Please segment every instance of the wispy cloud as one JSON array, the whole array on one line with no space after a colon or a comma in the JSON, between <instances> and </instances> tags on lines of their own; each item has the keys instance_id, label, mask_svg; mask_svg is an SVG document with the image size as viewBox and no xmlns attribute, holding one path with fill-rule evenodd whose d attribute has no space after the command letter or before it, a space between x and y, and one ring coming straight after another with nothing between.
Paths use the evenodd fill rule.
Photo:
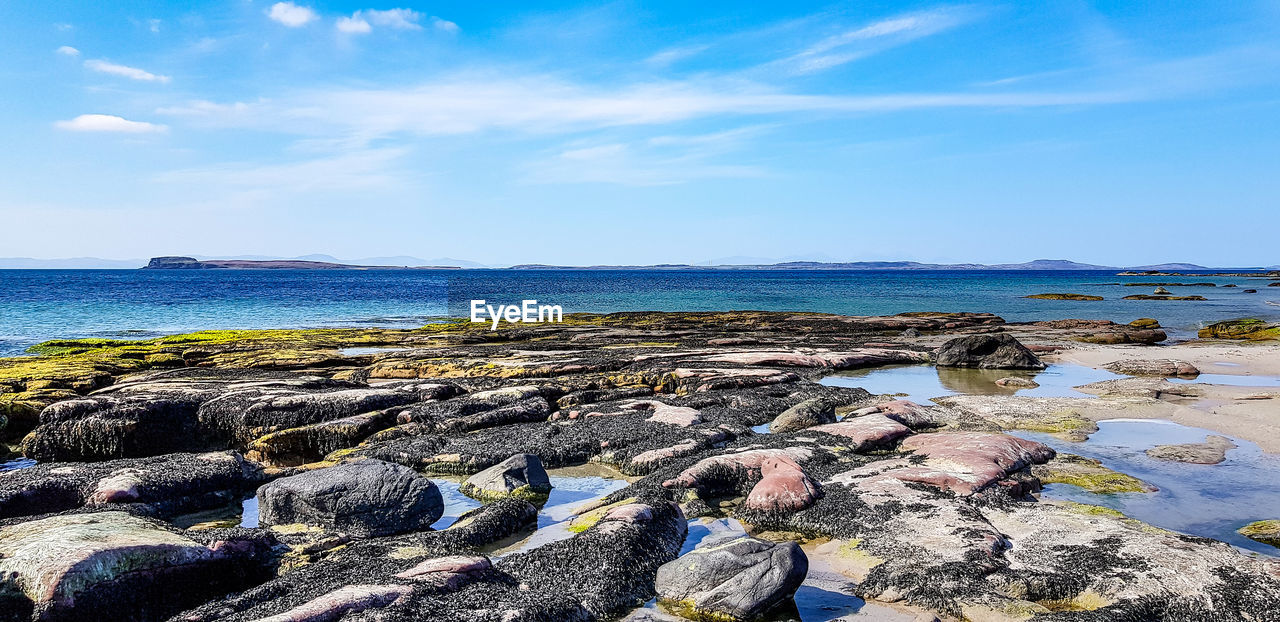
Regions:
<instances>
[{"instance_id":1,"label":"wispy cloud","mask_svg":"<svg viewBox=\"0 0 1280 622\"><path fill-rule=\"evenodd\" d=\"M394 164L409 152L404 148L378 148L353 151L334 156L271 165L249 162L224 164L166 172L156 176L155 181L160 183L222 188L238 192L249 191L273 193L280 192L295 193L317 191L342 191L381 188L406 182L407 178L397 172Z\"/></svg>"},{"instance_id":2,"label":"wispy cloud","mask_svg":"<svg viewBox=\"0 0 1280 622\"><path fill-rule=\"evenodd\" d=\"M145 122L129 120L118 116L101 114L84 114L68 120L54 122L55 127L62 130L80 132L100 132L140 134L149 133L161 133L167 131L167 126Z\"/></svg>"},{"instance_id":3,"label":"wispy cloud","mask_svg":"<svg viewBox=\"0 0 1280 622\"><path fill-rule=\"evenodd\" d=\"M768 173L764 168L748 164L722 162L720 157L738 149L749 135L757 134L759 128L743 128L719 133L688 135L665 135L637 141L569 146L538 161L525 165L522 181L533 184L599 183L629 186L649 186L672 185L707 179L766 177Z\"/></svg>"},{"instance_id":4,"label":"wispy cloud","mask_svg":"<svg viewBox=\"0 0 1280 622\"><path fill-rule=\"evenodd\" d=\"M812 73L845 64L889 48L955 28L978 17L977 11L969 7L953 7L901 15L877 21L822 38L799 52L775 62L797 73Z\"/></svg>"},{"instance_id":5,"label":"wispy cloud","mask_svg":"<svg viewBox=\"0 0 1280 622\"><path fill-rule=\"evenodd\" d=\"M269 18L288 27L293 28L301 27L317 19L317 14L310 8L285 1L275 3L266 11Z\"/></svg>"},{"instance_id":6,"label":"wispy cloud","mask_svg":"<svg viewBox=\"0 0 1280 622\"><path fill-rule=\"evenodd\" d=\"M75 57L80 55L80 51L76 48L69 46L64 45L57 48L55 52L61 55Z\"/></svg>"},{"instance_id":7,"label":"wispy cloud","mask_svg":"<svg viewBox=\"0 0 1280 622\"><path fill-rule=\"evenodd\" d=\"M665 67L677 62L694 56L708 49L710 46L706 44L690 45L667 48L648 57L645 62L650 65L660 67Z\"/></svg>"},{"instance_id":8,"label":"wispy cloud","mask_svg":"<svg viewBox=\"0 0 1280 622\"><path fill-rule=\"evenodd\" d=\"M99 59L85 60L85 67L96 72L125 77L133 80L166 83L170 82L170 77L163 75L159 75L137 68L118 64Z\"/></svg>"},{"instance_id":9,"label":"wispy cloud","mask_svg":"<svg viewBox=\"0 0 1280 622\"><path fill-rule=\"evenodd\" d=\"M250 110L250 104L243 102L237 102L222 104L204 100L193 100L181 105L160 107L155 110L157 114L172 116L196 117L214 115L231 115L242 114Z\"/></svg>"},{"instance_id":10,"label":"wispy cloud","mask_svg":"<svg viewBox=\"0 0 1280 622\"><path fill-rule=\"evenodd\" d=\"M456 33L461 29L455 22L432 16L431 21L432 25L438 30L450 33Z\"/></svg>"}]
</instances>

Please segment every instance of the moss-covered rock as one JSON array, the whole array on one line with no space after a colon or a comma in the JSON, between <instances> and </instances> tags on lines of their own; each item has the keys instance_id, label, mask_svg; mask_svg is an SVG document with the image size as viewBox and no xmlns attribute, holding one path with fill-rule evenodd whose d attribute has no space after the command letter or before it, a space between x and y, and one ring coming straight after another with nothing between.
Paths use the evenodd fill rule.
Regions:
<instances>
[{"instance_id":1,"label":"moss-covered rock","mask_svg":"<svg viewBox=\"0 0 1280 622\"><path fill-rule=\"evenodd\" d=\"M1242 318L1214 323L1199 330L1198 334L1199 338L1209 338L1239 340L1275 340L1280 339L1280 325L1268 323L1256 318Z\"/></svg>"},{"instance_id":2,"label":"moss-covered rock","mask_svg":"<svg viewBox=\"0 0 1280 622\"><path fill-rule=\"evenodd\" d=\"M1271 519L1253 522L1239 529L1238 533L1256 541L1280 548L1280 520Z\"/></svg>"}]
</instances>

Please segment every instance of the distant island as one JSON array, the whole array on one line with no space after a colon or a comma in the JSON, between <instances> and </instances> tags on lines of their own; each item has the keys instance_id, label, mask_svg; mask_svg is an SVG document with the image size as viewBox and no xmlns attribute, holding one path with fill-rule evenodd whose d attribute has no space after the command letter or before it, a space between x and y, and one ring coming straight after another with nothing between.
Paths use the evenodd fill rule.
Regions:
<instances>
[{"instance_id":1,"label":"distant island","mask_svg":"<svg viewBox=\"0 0 1280 622\"><path fill-rule=\"evenodd\" d=\"M400 269L408 270L423 269L461 269L457 266L431 266L421 267L399 266L373 266L302 260L198 260L192 257L178 256L153 257L143 269L177 269L192 270L215 269L296 269L341 270Z\"/></svg>"}]
</instances>

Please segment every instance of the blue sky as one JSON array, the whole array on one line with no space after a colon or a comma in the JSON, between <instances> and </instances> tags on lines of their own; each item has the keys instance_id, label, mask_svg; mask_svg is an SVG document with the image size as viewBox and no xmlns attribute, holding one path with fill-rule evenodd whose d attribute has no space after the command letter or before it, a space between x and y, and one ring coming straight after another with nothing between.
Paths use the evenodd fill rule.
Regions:
<instances>
[{"instance_id":1,"label":"blue sky","mask_svg":"<svg viewBox=\"0 0 1280 622\"><path fill-rule=\"evenodd\" d=\"M229 2L0 3L0 220L6 224L0 256L133 258L165 254L459 257L491 264L693 262L725 257L1005 262L1047 257L1115 264L1190 261L1211 265L1276 265L1275 223L1280 188L1280 7L1279 2L807 3L465 3Z\"/></svg>"}]
</instances>

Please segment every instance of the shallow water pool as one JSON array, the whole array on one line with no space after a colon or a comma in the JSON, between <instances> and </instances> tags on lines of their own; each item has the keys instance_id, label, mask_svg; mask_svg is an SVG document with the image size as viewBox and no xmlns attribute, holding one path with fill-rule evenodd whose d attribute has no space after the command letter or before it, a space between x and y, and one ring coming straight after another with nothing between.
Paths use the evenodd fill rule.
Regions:
<instances>
[{"instance_id":1,"label":"shallow water pool","mask_svg":"<svg viewBox=\"0 0 1280 622\"><path fill-rule=\"evenodd\" d=\"M36 460L28 458L17 458L12 460L0 461L0 472L7 471L16 470L31 467L37 464Z\"/></svg>"},{"instance_id":2,"label":"shallow water pool","mask_svg":"<svg viewBox=\"0 0 1280 622\"><path fill-rule=\"evenodd\" d=\"M1044 443L1063 453L1071 453L1096 459L1109 468L1141 479L1159 488L1155 493L1096 494L1071 485L1053 484L1045 486L1042 496L1109 507L1141 521L1170 530L1225 541L1240 548L1272 556L1280 555L1280 550L1238 535L1236 529L1253 521L1280 517L1280 496L1274 493L1276 482L1280 480L1280 458L1265 453L1255 444L1239 439L1231 439L1238 447L1227 452L1225 461L1214 466L1156 460L1147 456L1145 450L1157 445L1199 443L1214 432L1161 420L1118 419L1098 422L1099 431L1083 442L1065 441L1049 435L1027 432L1009 432L1014 435Z\"/></svg>"},{"instance_id":3,"label":"shallow water pool","mask_svg":"<svg viewBox=\"0 0 1280 622\"><path fill-rule=\"evenodd\" d=\"M860 387L874 394L898 395L915 402L925 404L932 398L964 394L973 395L1013 395L1037 397L1096 397L1072 388L1095 382L1128 377L1086 366L1070 364L1054 364L1041 371L995 370L935 367L928 365L897 365L842 372L822 379L821 383L828 386ZM1041 385L1033 388L1005 387L994 383L1004 377L1018 377L1031 379Z\"/></svg>"}]
</instances>

